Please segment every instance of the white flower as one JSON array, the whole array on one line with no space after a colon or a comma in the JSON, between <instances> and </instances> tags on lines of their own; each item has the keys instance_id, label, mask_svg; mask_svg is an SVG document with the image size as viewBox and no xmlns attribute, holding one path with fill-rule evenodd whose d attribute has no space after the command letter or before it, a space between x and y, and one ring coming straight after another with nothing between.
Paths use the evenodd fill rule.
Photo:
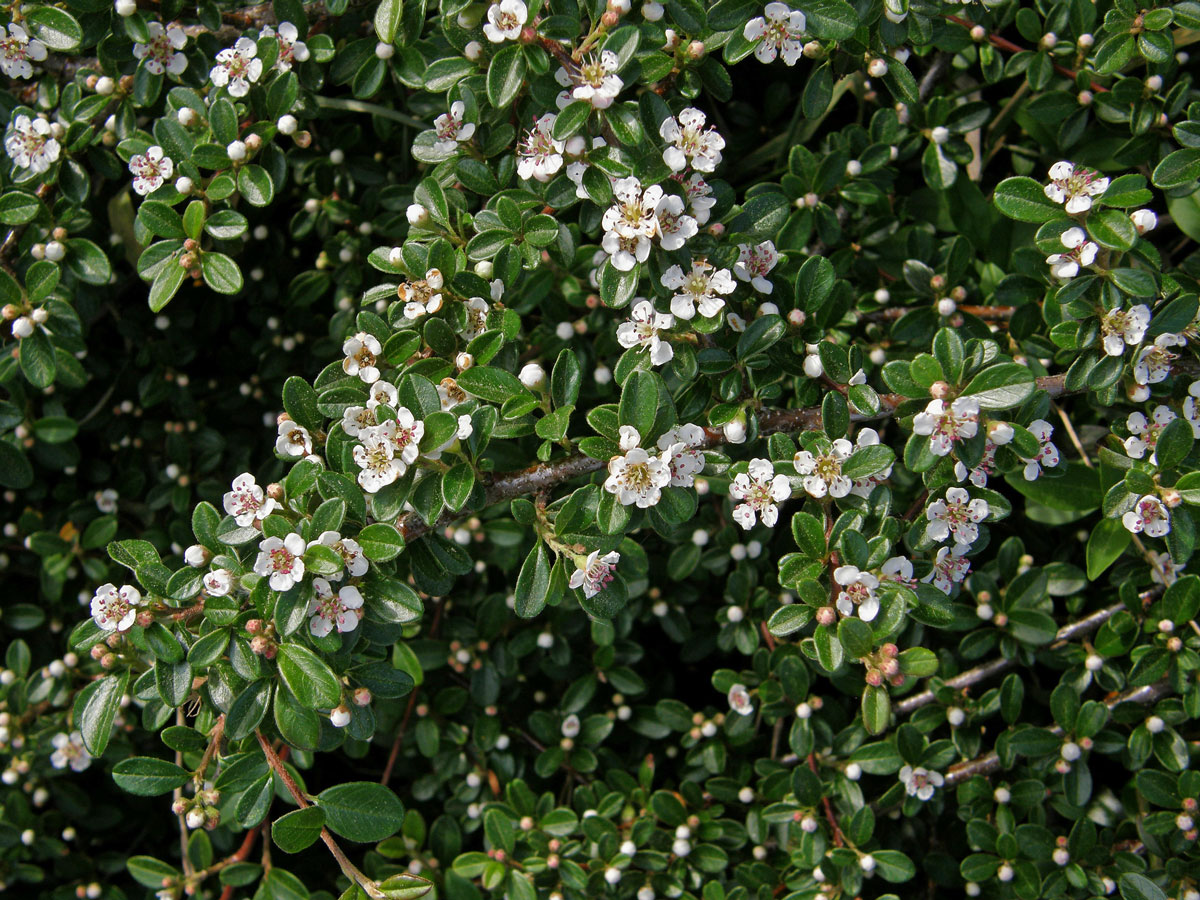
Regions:
<instances>
[{"instance_id":1,"label":"white flower","mask_svg":"<svg viewBox=\"0 0 1200 900\"><path fill-rule=\"evenodd\" d=\"M293 23L285 21L279 24L277 31L270 26L263 29L261 37L276 37L279 47L275 68L282 72L290 71L294 62L304 62L309 58L310 52L305 43L299 40L299 33L297 28Z\"/></svg>"},{"instance_id":2,"label":"white flower","mask_svg":"<svg viewBox=\"0 0 1200 900\"><path fill-rule=\"evenodd\" d=\"M329 582L323 578L313 578L314 597L310 602L308 611L310 632L317 637L323 637L331 633L335 626L339 633L351 632L358 626L363 598L358 588L353 586L342 586L335 595Z\"/></svg>"},{"instance_id":3,"label":"white flower","mask_svg":"<svg viewBox=\"0 0 1200 900\"><path fill-rule=\"evenodd\" d=\"M111 583L107 583L97 588L90 607L91 614L97 625L105 631L125 632L134 624L137 616L137 609L143 605L143 600L139 591L133 586L123 585L119 590Z\"/></svg>"},{"instance_id":4,"label":"white flower","mask_svg":"<svg viewBox=\"0 0 1200 900\"><path fill-rule=\"evenodd\" d=\"M905 765L900 770L899 777L905 788L908 795L917 797L922 801L928 801L933 795L936 789L944 785L944 777L936 771L931 771L919 766L915 768L910 765Z\"/></svg>"},{"instance_id":5,"label":"white flower","mask_svg":"<svg viewBox=\"0 0 1200 900\"><path fill-rule=\"evenodd\" d=\"M1184 401L1182 407L1183 417L1191 424L1194 438L1200 438L1200 391L1200 381L1193 381L1188 388L1188 396Z\"/></svg>"},{"instance_id":6,"label":"white flower","mask_svg":"<svg viewBox=\"0 0 1200 900\"><path fill-rule=\"evenodd\" d=\"M382 350L379 340L367 332L359 332L343 343L342 349L345 356L342 366L346 375L357 376L365 383L371 384L380 379L380 372L377 366L377 359Z\"/></svg>"},{"instance_id":7,"label":"white flower","mask_svg":"<svg viewBox=\"0 0 1200 900\"><path fill-rule=\"evenodd\" d=\"M659 185L652 185L644 190L639 180L631 176L613 182L614 202L605 212L602 218L602 227L607 232L613 231L624 237L644 236L648 238L653 237L657 231L656 208L664 193Z\"/></svg>"},{"instance_id":8,"label":"white flower","mask_svg":"<svg viewBox=\"0 0 1200 900\"><path fill-rule=\"evenodd\" d=\"M96 493L94 498L96 505L100 512L107 514L115 512L118 507L119 493L114 489L109 488Z\"/></svg>"},{"instance_id":9,"label":"white flower","mask_svg":"<svg viewBox=\"0 0 1200 900\"><path fill-rule=\"evenodd\" d=\"M462 333L463 338L469 342L486 330L487 317L490 310L489 304L480 297L472 297L464 303L464 310L466 314L466 324Z\"/></svg>"},{"instance_id":10,"label":"white flower","mask_svg":"<svg viewBox=\"0 0 1200 900\"><path fill-rule=\"evenodd\" d=\"M853 616L856 610L859 617L864 621L871 621L878 615L880 604L875 592L880 580L872 573L860 571L857 567L846 565L834 569L833 579L840 589L836 599L837 610L844 616Z\"/></svg>"},{"instance_id":11,"label":"white flower","mask_svg":"<svg viewBox=\"0 0 1200 900\"><path fill-rule=\"evenodd\" d=\"M69 734L60 732L52 737L51 744L55 748L50 757L51 765L56 769L63 769L69 766L74 772L82 772L90 766L92 758L85 746L80 731L74 731Z\"/></svg>"},{"instance_id":12,"label":"white flower","mask_svg":"<svg viewBox=\"0 0 1200 900\"><path fill-rule=\"evenodd\" d=\"M705 437L703 429L694 424L685 424L669 430L659 437L657 445L670 470L670 485L678 487L693 487L695 476L703 470L705 463L703 453L697 448L701 446Z\"/></svg>"},{"instance_id":13,"label":"white flower","mask_svg":"<svg viewBox=\"0 0 1200 900\"><path fill-rule=\"evenodd\" d=\"M501 43L507 40L516 40L528 18L528 11L525 3L520 0L502 0L488 8L487 21L483 26L485 35L492 43Z\"/></svg>"},{"instance_id":14,"label":"white flower","mask_svg":"<svg viewBox=\"0 0 1200 900\"><path fill-rule=\"evenodd\" d=\"M30 40L25 30L19 25L13 23L8 25L6 30L4 26L0 26L0 72L11 78L28 79L32 77L33 70L29 61L40 62L47 58L46 46L39 40Z\"/></svg>"},{"instance_id":15,"label":"white flower","mask_svg":"<svg viewBox=\"0 0 1200 900\"><path fill-rule=\"evenodd\" d=\"M569 100L588 101L595 109L604 109L610 106L623 87L623 81L616 73L620 61L615 52L605 49L598 56L592 55L579 62L577 71L569 71L561 66L556 73L556 79L559 84L569 89Z\"/></svg>"},{"instance_id":16,"label":"white flower","mask_svg":"<svg viewBox=\"0 0 1200 900\"><path fill-rule=\"evenodd\" d=\"M982 522L990 512L987 501L980 498L970 499L967 489L952 487L947 490L945 499L935 500L926 510L928 521L925 535L927 539L940 543L952 535L957 544L970 545L978 538L978 523Z\"/></svg>"},{"instance_id":17,"label":"white flower","mask_svg":"<svg viewBox=\"0 0 1200 900\"><path fill-rule=\"evenodd\" d=\"M875 487L886 482L892 473L893 466L889 464L886 468L873 475L854 480L851 493L863 497L869 497ZM877 445L881 442L877 431L868 427L859 429L855 442L855 449Z\"/></svg>"},{"instance_id":18,"label":"white flower","mask_svg":"<svg viewBox=\"0 0 1200 900\"><path fill-rule=\"evenodd\" d=\"M604 483L605 490L614 495L622 505L636 504L640 508L652 507L660 501L662 487L669 485L671 476L669 464L659 456L652 456L644 449L635 447L622 456L613 456L608 465L609 476Z\"/></svg>"},{"instance_id":19,"label":"white flower","mask_svg":"<svg viewBox=\"0 0 1200 900\"><path fill-rule=\"evenodd\" d=\"M319 544L333 548L342 558L343 564L351 577L359 577L365 575L370 567L359 542L349 538L342 538L337 531L323 531L316 540L309 541L309 547ZM330 580L338 581L343 577L341 573L327 576Z\"/></svg>"},{"instance_id":20,"label":"white flower","mask_svg":"<svg viewBox=\"0 0 1200 900\"><path fill-rule=\"evenodd\" d=\"M961 583L966 577L970 570L970 560L966 558L967 547L956 544L953 548L944 546L939 549L931 571L922 581L926 583L931 583L944 593L949 594L954 584Z\"/></svg>"},{"instance_id":21,"label":"white flower","mask_svg":"<svg viewBox=\"0 0 1200 900\"><path fill-rule=\"evenodd\" d=\"M278 505L274 499L266 497L262 487L257 485L254 476L249 473L243 473L232 482L231 491L224 494L223 503L226 513L235 517L236 523L241 527L248 527L256 520L265 519Z\"/></svg>"},{"instance_id":22,"label":"white flower","mask_svg":"<svg viewBox=\"0 0 1200 900\"><path fill-rule=\"evenodd\" d=\"M621 425L618 431L619 437L618 444L619 448L622 452L626 452L639 446L641 442L641 437L638 431L634 426L628 425Z\"/></svg>"},{"instance_id":23,"label":"white flower","mask_svg":"<svg viewBox=\"0 0 1200 900\"><path fill-rule=\"evenodd\" d=\"M220 87L228 86L228 93L235 98L245 97L249 92L251 83L258 81L262 73L263 65L261 60L255 58L257 51L257 44L246 36L238 39L233 47L221 50L216 56L216 64L210 71L210 79L215 86Z\"/></svg>"},{"instance_id":24,"label":"white flower","mask_svg":"<svg viewBox=\"0 0 1200 900\"><path fill-rule=\"evenodd\" d=\"M181 51L187 44L187 35L179 25L172 25L166 28L159 22L153 21L147 24L149 40L146 44L134 43L133 54L138 60L145 60L146 69L153 74L160 75L165 72L174 75L179 75L187 68L188 62L187 58Z\"/></svg>"},{"instance_id":25,"label":"white flower","mask_svg":"<svg viewBox=\"0 0 1200 900\"><path fill-rule=\"evenodd\" d=\"M609 255L612 266L619 271L631 271L635 265L647 261L652 244L650 240L645 234L636 234L629 236L623 236L615 230L604 232L601 242L602 250Z\"/></svg>"},{"instance_id":26,"label":"white flower","mask_svg":"<svg viewBox=\"0 0 1200 900\"><path fill-rule=\"evenodd\" d=\"M705 130L706 116L701 110L689 107L681 111L678 117L667 117L660 125L660 137L669 144L663 152L663 160L675 173L683 170L690 164L697 172L712 173L721 161L721 152L725 146L725 139L712 127Z\"/></svg>"},{"instance_id":27,"label":"white flower","mask_svg":"<svg viewBox=\"0 0 1200 900\"><path fill-rule=\"evenodd\" d=\"M1132 533L1136 534L1144 532L1148 537L1163 537L1170 531L1169 516L1166 508L1158 498L1152 495L1145 495L1138 502L1133 510L1126 512L1122 518L1122 522L1125 528Z\"/></svg>"},{"instance_id":28,"label":"white flower","mask_svg":"<svg viewBox=\"0 0 1200 900\"><path fill-rule=\"evenodd\" d=\"M1157 226L1157 215L1152 211L1147 209L1135 210L1130 215L1130 219L1139 235L1143 235L1152 230Z\"/></svg>"},{"instance_id":29,"label":"white flower","mask_svg":"<svg viewBox=\"0 0 1200 900\"><path fill-rule=\"evenodd\" d=\"M693 172L685 183L679 174L670 176L681 183L686 192L689 210L700 226L706 224L710 218L711 210L716 205L716 200L710 187L699 172Z\"/></svg>"},{"instance_id":30,"label":"white flower","mask_svg":"<svg viewBox=\"0 0 1200 900\"><path fill-rule=\"evenodd\" d=\"M665 364L673 358L674 352L671 344L659 337L660 332L669 330L675 326L674 315L656 312L652 301L641 299L633 305L629 321L618 324L616 335L619 344L626 349L637 347L647 351L652 365L656 366Z\"/></svg>"},{"instance_id":31,"label":"white flower","mask_svg":"<svg viewBox=\"0 0 1200 900\"><path fill-rule=\"evenodd\" d=\"M1033 481L1037 479L1045 468L1057 467L1061 458L1056 446L1050 440L1054 430L1052 425L1043 419L1037 419L1030 423L1029 430L1039 442L1041 446L1038 454L1033 458L1020 457L1026 465L1023 473L1026 481Z\"/></svg>"},{"instance_id":32,"label":"white flower","mask_svg":"<svg viewBox=\"0 0 1200 900\"><path fill-rule=\"evenodd\" d=\"M367 406L349 406L344 409L341 424L346 434L351 437L358 437L363 430L377 424L374 410L369 401Z\"/></svg>"},{"instance_id":33,"label":"white flower","mask_svg":"<svg viewBox=\"0 0 1200 900\"><path fill-rule=\"evenodd\" d=\"M685 213L686 205L682 198L673 194L664 194L659 200L655 207L654 213L661 246L664 250L671 251L681 249L687 241L698 234L698 224L695 218Z\"/></svg>"},{"instance_id":34,"label":"white flower","mask_svg":"<svg viewBox=\"0 0 1200 900\"><path fill-rule=\"evenodd\" d=\"M441 309L443 301L442 289L444 285L444 277L438 268L431 268L425 274L424 279L402 283L397 289L397 297L404 303L404 318L415 321L425 315L432 315Z\"/></svg>"},{"instance_id":35,"label":"white flower","mask_svg":"<svg viewBox=\"0 0 1200 900\"><path fill-rule=\"evenodd\" d=\"M174 169L172 160L166 156L160 146L155 145L148 148L145 154L131 157L128 166L133 176L133 189L139 196L144 196L160 188L173 173Z\"/></svg>"},{"instance_id":36,"label":"white flower","mask_svg":"<svg viewBox=\"0 0 1200 900\"><path fill-rule=\"evenodd\" d=\"M204 589L209 596L220 597L228 595L233 590L233 575L228 569L215 569L205 574L203 578Z\"/></svg>"},{"instance_id":37,"label":"white flower","mask_svg":"<svg viewBox=\"0 0 1200 900\"><path fill-rule=\"evenodd\" d=\"M394 482L406 472L408 466L403 460L396 458L393 437L395 426L394 422L386 422L380 425L362 429L359 435L361 442L353 447L353 459L360 469L357 479L360 486L368 493L376 493L383 487Z\"/></svg>"},{"instance_id":38,"label":"white flower","mask_svg":"<svg viewBox=\"0 0 1200 900\"><path fill-rule=\"evenodd\" d=\"M553 139L552 130L556 116L547 112L539 118L517 147L518 164L517 168L519 177L526 180L532 178L542 182L548 181L562 168L563 162L564 141ZM514 2L524 10L524 4L517 0L503 0L503 3Z\"/></svg>"},{"instance_id":39,"label":"white flower","mask_svg":"<svg viewBox=\"0 0 1200 900\"><path fill-rule=\"evenodd\" d=\"M285 538L271 537L266 538L259 544L259 553L254 565L254 572L263 577L268 577L270 589L283 593L302 581L305 574L305 565L302 558L306 548L305 540L298 533L290 533Z\"/></svg>"},{"instance_id":40,"label":"white flower","mask_svg":"<svg viewBox=\"0 0 1200 900\"><path fill-rule=\"evenodd\" d=\"M733 508L733 518L743 529L748 530L754 526L757 515L765 526L774 527L778 518L778 503L790 498L791 491L787 476L775 473L773 464L767 459L755 458L750 461L747 472L738 474L729 485L729 494L732 499L744 501Z\"/></svg>"},{"instance_id":41,"label":"white flower","mask_svg":"<svg viewBox=\"0 0 1200 900\"><path fill-rule=\"evenodd\" d=\"M402 460L406 465L411 465L417 458L419 454L419 443L424 434L424 423L415 419L413 413L406 407L400 406L396 411L396 418L391 422L387 423L396 457Z\"/></svg>"},{"instance_id":42,"label":"white flower","mask_svg":"<svg viewBox=\"0 0 1200 900\"><path fill-rule=\"evenodd\" d=\"M962 481L969 476L971 483L978 487L986 487L989 477L994 474L997 445L989 439L985 441L984 451L978 465L969 471L961 461L956 462L954 472L956 479Z\"/></svg>"},{"instance_id":43,"label":"white flower","mask_svg":"<svg viewBox=\"0 0 1200 900\"><path fill-rule=\"evenodd\" d=\"M312 455L313 447L311 437L308 430L289 419L279 423L277 430L278 434L275 449L280 455L297 457Z\"/></svg>"},{"instance_id":44,"label":"white flower","mask_svg":"<svg viewBox=\"0 0 1200 900\"><path fill-rule=\"evenodd\" d=\"M739 714L744 716L752 714L754 710L752 699L750 694L746 687L742 684L738 683L731 686L727 694L727 698L731 709Z\"/></svg>"},{"instance_id":45,"label":"white flower","mask_svg":"<svg viewBox=\"0 0 1200 900\"><path fill-rule=\"evenodd\" d=\"M476 130L476 124L464 121L466 112L465 103L460 100L452 103L449 112L436 117L434 124L437 139L433 145L435 151L448 154L456 151L458 143L471 140Z\"/></svg>"},{"instance_id":46,"label":"white flower","mask_svg":"<svg viewBox=\"0 0 1200 900\"><path fill-rule=\"evenodd\" d=\"M914 575L912 562L907 558L902 556L895 556L886 560L880 570L880 581L887 581L913 588L916 583Z\"/></svg>"},{"instance_id":47,"label":"white flower","mask_svg":"<svg viewBox=\"0 0 1200 900\"><path fill-rule=\"evenodd\" d=\"M1102 195L1109 187L1109 178L1099 176L1099 172L1065 161L1061 161L1054 164L1049 171L1051 182L1045 186L1044 193L1053 202L1065 205L1066 212L1072 216L1090 210L1093 198Z\"/></svg>"},{"instance_id":48,"label":"white flower","mask_svg":"<svg viewBox=\"0 0 1200 900\"><path fill-rule=\"evenodd\" d=\"M739 245L739 259L732 272L741 280L750 282L754 289L760 293L769 294L773 292L773 284L766 277L778 262L779 257L772 241L768 240L755 246L745 244Z\"/></svg>"},{"instance_id":49,"label":"white flower","mask_svg":"<svg viewBox=\"0 0 1200 900\"><path fill-rule=\"evenodd\" d=\"M19 115L13 123L12 130L5 142L6 152L18 168L29 168L34 175L44 173L58 160L60 153L60 145L52 136L51 126L45 119Z\"/></svg>"},{"instance_id":50,"label":"white flower","mask_svg":"<svg viewBox=\"0 0 1200 900\"><path fill-rule=\"evenodd\" d=\"M1174 412L1164 405L1157 405L1149 421L1142 412L1136 411L1127 416L1126 425L1131 434L1124 442L1125 453L1132 459L1143 459L1148 449L1151 453L1150 458L1151 464L1157 464L1154 452L1158 438L1167 425L1176 418Z\"/></svg>"},{"instance_id":51,"label":"white flower","mask_svg":"<svg viewBox=\"0 0 1200 900\"><path fill-rule=\"evenodd\" d=\"M370 385L367 403L367 408L373 410L382 404L392 408L397 407L398 395L398 389L389 382L380 380Z\"/></svg>"},{"instance_id":52,"label":"white flower","mask_svg":"<svg viewBox=\"0 0 1200 900\"><path fill-rule=\"evenodd\" d=\"M815 454L807 449L795 454L793 462L797 473L804 476L803 482L805 490L813 497L818 498L828 495L838 499L850 493L853 486L851 479L841 473L842 464L854 451L854 447L844 437L835 440L827 451L819 451Z\"/></svg>"},{"instance_id":53,"label":"white flower","mask_svg":"<svg viewBox=\"0 0 1200 900\"><path fill-rule=\"evenodd\" d=\"M1116 308L1102 315L1100 323L1105 353L1111 356L1121 356L1127 346L1134 346L1142 341L1150 320L1150 308L1144 304L1139 304L1126 311Z\"/></svg>"},{"instance_id":54,"label":"white flower","mask_svg":"<svg viewBox=\"0 0 1200 900\"><path fill-rule=\"evenodd\" d=\"M717 295L732 293L736 285L728 269L717 270L705 261L693 260L690 273L685 275L680 265L673 265L661 276L661 284L676 292L671 301L671 312L680 319L691 320L697 312L704 317L715 317L725 305L725 301Z\"/></svg>"},{"instance_id":55,"label":"white flower","mask_svg":"<svg viewBox=\"0 0 1200 900\"><path fill-rule=\"evenodd\" d=\"M616 551L610 551L601 558L598 551L592 551L586 558L584 565L575 569L569 579L568 584L571 589L583 588L585 596L590 598L604 590L614 579L614 570L620 559L620 554Z\"/></svg>"},{"instance_id":56,"label":"white flower","mask_svg":"<svg viewBox=\"0 0 1200 900\"><path fill-rule=\"evenodd\" d=\"M1168 553L1160 553L1154 550L1148 550L1152 561L1151 578L1156 583L1167 587L1175 583L1179 576L1180 572L1186 568L1186 564L1180 565L1175 563Z\"/></svg>"},{"instance_id":57,"label":"white flower","mask_svg":"<svg viewBox=\"0 0 1200 900\"><path fill-rule=\"evenodd\" d=\"M916 434L930 436L930 451L936 456L944 456L951 452L956 441L975 437L978 427L979 405L977 401L969 397L959 397L954 400L947 409L943 399L934 399L927 405L926 410L914 416L913 429Z\"/></svg>"},{"instance_id":58,"label":"white flower","mask_svg":"<svg viewBox=\"0 0 1200 900\"><path fill-rule=\"evenodd\" d=\"M1045 259L1050 266L1052 276L1065 280L1076 276L1081 268L1093 265L1099 249L1097 244L1086 240L1087 236L1083 229L1077 226L1065 230L1060 237L1061 243L1068 252L1052 254Z\"/></svg>"},{"instance_id":59,"label":"white flower","mask_svg":"<svg viewBox=\"0 0 1200 900\"><path fill-rule=\"evenodd\" d=\"M1146 385L1159 383L1167 378L1170 373L1172 362L1177 359L1177 354L1170 352L1169 347L1185 345L1186 341L1180 336L1170 333L1165 333L1157 336L1152 344L1143 348L1139 354L1133 369L1134 380L1137 384Z\"/></svg>"},{"instance_id":60,"label":"white flower","mask_svg":"<svg viewBox=\"0 0 1200 900\"><path fill-rule=\"evenodd\" d=\"M771 2L765 8L763 17L756 17L745 24L742 36L749 41L761 41L755 49L755 56L761 63L770 64L779 54L787 66L794 66L804 52L802 38L806 25L806 18L802 12L792 10L783 2Z\"/></svg>"},{"instance_id":61,"label":"white flower","mask_svg":"<svg viewBox=\"0 0 1200 900\"><path fill-rule=\"evenodd\" d=\"M566 145L566 152L570 155L581 157L566 166L566 175L576 186L576 196L580 199L589 199L589 195L583 184L584 174L589 167L587 159L582 156L586 144L579 145L576 153L569 140ZM608 145L604 138L598 136L592 138L591 149L595 150ZM605 176L611 183L611 176Z\"/></svg>"}]
</instances>

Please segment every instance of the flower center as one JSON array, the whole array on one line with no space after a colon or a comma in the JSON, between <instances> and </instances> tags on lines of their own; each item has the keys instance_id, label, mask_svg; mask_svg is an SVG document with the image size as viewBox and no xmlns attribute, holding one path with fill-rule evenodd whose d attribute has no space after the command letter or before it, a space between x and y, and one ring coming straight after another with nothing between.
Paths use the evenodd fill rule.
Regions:
<instances>
[{"instance_id":1,"label":"flower center","mask_svg":"<svg viewBox=\"0 0 1200 900\"><path fill-rule=\"evenodd\" d=\"M580 82L597 89L601 87L607 74L607 70L599 60L594 58L580 66L579 77Z\"/></svg>"},{"instance_id":2,"label":"flower center","mask_svg":"<svg viewBox=\"0 0 1200 900\"><path fill-rule=\"evenodd\" d=\"M841 475L841 463L832 455L822 455L817 458L814 470L814 474L823 481L830 482Z\"/></svg>"},{"instance_id":3,"label":"flower center","mask_svg":"<svg viewBox=\"0 0 1200 900\"><path fill-rule=\"evenodd\" d=\"M23 60L27 58L27 43L13 37L0 40L0 50L9 60Z\"/></svg>"},{"instance_id":4,"label":"flower center","mask_svg":"<svg viewBox=\"0 0 1200 900\"><path fill-rule=\"evenodd\" d=\"M281 547L271 551L269 555L272 568L275 572L290 574L294 565L295 557L285 548Z\"/></svg>"},{"instance_id":5,"label":"flower center","mask_svg":"<svg viewBox=\"0 0 1200 900\"><path fill-rule=\"evenodd\" d=\"M625 483L635 490L640 491L648 489L652 484L652 478L648 463L634 463L627 466L625 470L624 477Z\"/></svg>"}]
</instances>

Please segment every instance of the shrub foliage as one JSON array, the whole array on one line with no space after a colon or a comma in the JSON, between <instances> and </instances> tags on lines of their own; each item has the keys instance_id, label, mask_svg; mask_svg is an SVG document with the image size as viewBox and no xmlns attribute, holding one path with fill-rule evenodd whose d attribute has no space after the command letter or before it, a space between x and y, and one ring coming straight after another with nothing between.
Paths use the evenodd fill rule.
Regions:
<instances>
[{"instance_id":1,"label":"shrub foliage","mask_svg":"<svg viewBox=\"0 0 1200 900\"><path fill-rule=\"evenodd\" d=\"M0 891L35 898L574 900L581 897L824 900L959 895L1000 899L1198 899L1200 577L1186 573L1196 545L1200 232L1200 97L1187 51L1200 29L1196 0L1143 8L1127 0L959 3L930 0L643 0L556 0L215 3L67 0L7 5L0 40L5 159L0 167L0 280L6 348L0 363L5 667L0 674Z\"/></svg>"}]
</instances>

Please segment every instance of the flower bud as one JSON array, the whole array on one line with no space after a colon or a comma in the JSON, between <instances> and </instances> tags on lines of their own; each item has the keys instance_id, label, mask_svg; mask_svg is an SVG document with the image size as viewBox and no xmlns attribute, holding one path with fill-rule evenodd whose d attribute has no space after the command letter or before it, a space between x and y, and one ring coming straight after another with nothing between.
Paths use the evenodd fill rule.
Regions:
<instances>
[{"instance_id":1,"label":"flower bud","mask_svg":"<svg viewBox=\"0 0 1200 900\"><path fill-rule=\"evenodd\" d=\"M888 70L888 65L887 61L881 58L875 58L870 61L867 68L867 72L871 77L880 78L887 74Z\"/></svg>"},{"instance_id":2,"label":"flower bud","mask_svg":"<svg viewBox=\"0 0 1200 900\"><path fill-rule=\"evenodd\" d=\"M345 727L349 724L351 717L350 711L343 703L331 711L330 716L330 722L335 727L341 728Z\"/></svg>"},{"instance_id":3,"label":"flower bud","mask_svg":"<svg viewBox=\"0 0 1200 900\"><path fill-rule=\"evenodd\" d=\"M935 126L930 133L930 138L933 143L939 145L946 143L950 136L950 130L944 126Z\"/></svg>"},{"instance_id":4,"label":"flower bud","mask_svg":"<svg viewBox=\"0 0 1200 900\"><path fill-rule=\"evenodd\" d=\"M230 160L235 162L244 160L247 155L247 147L246 143L240 140L235 140L227 145L226 152Z\"/></svg>"},{"instance_id":5,"label":"flower bud","mask_svg":"<svg viewBox=\"0 0 1200 900\"><path fill-rule=\"evenodd\" d=\"M535 391L543 391L546 385L546 371L537 363L528 363L519 372L518 377L521 383L530 390Z\"/></svg>"},{"instance_id":6,"label":"flower bud","mask_svg":"<svg viewBox=\"0 0 1200 900\"><path fill-rule=\"evenodd\" d=\"M859 176L862 171L862 165L860 161L856 159L848 161L845 168L846 175L852 178Z\"/></svg>"},{"instance_id":7,"label":"flower bud","mask_svg":"<svg viewBox=\"0 0 1200 900\"><path fill-rule=\"evenodd\" d=\"M115 10L118 15L122 17L128 17L133 15L137 11L136 0L116 0L115 6Z\"/></svg>"},{"instance_id":8,"label":"flower bud","mask_svg":"<svg viewBox=\"0 0 1200 900\"><path fill-rule=\"evenodd\" d=\"M375 47L375 53L376 57L382 60L389 60L394 56L395 48L393 44L385 42L378 42Z\"/></svg>"},{"instance_id":9,"label":"flower bud","mask_svg":"<svg viewBox=\"0 0 1200 900\"><path fill-rule=\"evenodd\" d=\"M429 221L430 215L428 210L420 204L414 203L407 208L406 215L409 223L413 226L423 226Z\"/></svg>"}]
</instances>

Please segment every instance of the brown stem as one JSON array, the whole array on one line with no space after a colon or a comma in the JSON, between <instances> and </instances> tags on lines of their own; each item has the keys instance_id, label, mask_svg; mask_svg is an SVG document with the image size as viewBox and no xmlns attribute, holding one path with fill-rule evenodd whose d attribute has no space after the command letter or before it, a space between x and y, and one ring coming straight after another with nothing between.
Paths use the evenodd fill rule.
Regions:
<instances>
[{"instance_id":1,"label":"brown stem","mask_svg":"<svg viewBox=\"0 0 1200 900\"><path fill-rule=\"evenodd\" d=\"M419 687L414 687L409 699L395 738L393 742L385 768L380 779L380 784L387 785L392 775L405 734L419 694Z\"/></svg>"},{"instance_id":2,"label":"brown stem","mask_svg":"<svg viewBox=\"0 0 1200 900\"><path fill-rule=\"evenodd\" d=\"M213 868L215 872L218 867L223 868L228 865L243 861L249 856L259 834L259 829L253 828L247 831L242 843L236 852ZM226 885L222 891L219 900L232 900L234 885Z\"/></svg>"},{"instance_id":3,"label":"brown stem","mask_svg":"<svg viewBox=\"0 0 1200 900\"><path fill-rule=\"evenodd\" d=\"M976 775L985 775L990 774L1002 768L1001 760L993 750L972 760L953 766L945 775L945 787L948 788ZM1106 706L1110 710L1123 703L1150 703L1169 691L1170 686L1165 680L1156 683L1131 689L1106 702ZM1047 730L1057 736L1064 736L1064 730L1058 726L1053 726Z\"/></svg>"},{"instance_id":4,"label":"brown stem","mask_svg":"<svg viewBox=\"0 0 1200 900\"><path fill-rule=\"evenodd\" d=\"M988 321L1006 321L1011 318L1016 308L1012 306L993 306L959 305L957 311ZM896 320L910 312L928 307L909 307L905 306L882 309L867 313L862 318L871 321L889 321Z\"/></svg>"},{"instance_id":5,"label":"brown stem","mask_svg":"<svg viewBox=\"0 0 1200 900\"><path fill-rule=\"evenodd\" d=\"M327 828L322 828L320 836L350 882L359 886L371 897L377 900L385 900L384 895L373 881L364 874L348 859ZM309 807L310 803L295 781L270 743L257 728L255 735L272 771L279 776L285 787L301 809Z\"/></svg>"},{"instance_id":6,"label":"brown stem","mask_svg":"<svg viewBox=\"0 0 1200 900\"><path fill-rule=\"evenodd\" d=\"M835 846L840 847L844 845L844 837L835 817L828 795L823 795L822 799L825 816L831 827ZM813 773L819 775L818 767L816 761L815 754L811 753L807 757L807 762Z\"/></svg>"},{"instance_id":7,"label":"brown stem","mask_svg":"<svg viewBox=\"0 0 1200 900\"><path fill-rule=\"evenodd\" d=\"M547 491L574 478L600 471L607 466L607 460L594 459L582 454L574 454L565 458L494 476L488 488L484 505L488 506L525 495ZM764 435L815 430L821 428L821 411L819 406L799 409L765 409L758 412L759 434ZM407 542L417 539L432 530L416 513L405 513L398 518L395 525ZM857 422L872 421L891 417L906 398L896 394L882 394L880 412L874 415L852 414L851 420ZM1065 375L1037 377L1037 388L1045 391L1052 399L1065 395ZM706 428L698 449L711 449L725 444L723 433L718 429ZM445 515L433 527L442 528L454 521L459 516Z\"/></svg>"},{"instance_id":8,"label":"brown stem","mask_svg":"<svg viewBox=\"0 0 1200 900\"><path fill-rule=\"evenodd\" d=\"M988 38L990 43L996 47L1014 53L1025 52L1026 49L1010 41L995 33L989 33ZM954 15L945 15L946 20L970 29L976 24L970 21ZM1053 68L1062 75L1074 80L1078 73L1055 62ZM1107 92L1108 88L1092 80L1091 87L1094 92Z\"/></svg>"}]
</instances>

